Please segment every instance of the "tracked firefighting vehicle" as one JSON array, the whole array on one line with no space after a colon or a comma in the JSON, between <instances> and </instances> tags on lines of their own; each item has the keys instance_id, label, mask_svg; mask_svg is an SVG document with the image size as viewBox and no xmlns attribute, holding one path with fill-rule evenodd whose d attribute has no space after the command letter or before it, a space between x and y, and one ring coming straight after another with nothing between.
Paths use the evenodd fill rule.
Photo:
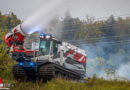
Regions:
<instances>
[{"instance_id":1,"label":"tracked firefighting vehicle","mask_svg":"<svg viewBox=\"0 0 130 90\"><path fill-rule=\"evenodd\" d=\"M30 51L26 50L24 46L23 45L25 39L28 34L27 33L26 34L24 29L22 29L22 25L21 24L12 29L12 31L6 34L4 38L5 42L8 46L9 47L10 55L12 59L17 61L18 63L13 66L12 71L13 74L16 79L22 79L26 77L32 79L41 78L44 80L49 80L56 77L60 76L61 77L79 80L83 79L86 73L86 51L83 50L77 47L66 42L62 42L53 37L51 34L41 34L39 37L40 40L39 45L39 49L37 50L32 50Z\"/></svg>"}]
</instances>

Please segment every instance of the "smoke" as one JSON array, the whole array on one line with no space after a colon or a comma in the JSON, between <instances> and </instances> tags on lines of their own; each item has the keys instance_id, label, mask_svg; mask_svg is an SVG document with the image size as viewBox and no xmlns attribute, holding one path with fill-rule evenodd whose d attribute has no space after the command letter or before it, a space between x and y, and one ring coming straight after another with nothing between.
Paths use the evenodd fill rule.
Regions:
<instances>
[{"instance_id":1,"label":"smoke","mask_svg":"<svg viewBox=\"0 0 130 90\"><path fill-rule=\"evenodd\" d=\"M22 23L22 27L25 33L28 34L32 34L34 32L41 32L47 27L49 23L58 13L62 8L63 3L65 3L65 0L53 0L55 1L50 1L45 5L35 12L30 16Z\"/></svg>"},{"instance_id":2,"label":"smoke","mask_svg":"<svg viewBox=\"0 0 130 90\"><path fill-rule=\"evenodd\" d=\"M130 54L129 52L130 48L128 43L125 43L125 42L121 44L113 43L106 43L105 44L106 40L102 40L100 41L94 45L90 44L84 45L86 44L81 44L80 46L81 48L86 50L87 52L87 58L88 56L87 63L87 76L91 77L92 76L95 74L99 77L103 77L107 79L114 78L118 78L118 77L122 78L123 77L129 80L130 80L130 58L129 54Z\"/></svg>"},{"instance_id":3,"label":"smoke","mask_svg":"<svg viewBox=\"0 0 130 90\"><path fill-rule=\"evenodd\" d=\"M129 81L130 79L130 62L127 63L129 64L122 64L117 71L117 73L119 76L127 78Z\"/></svg>"}]
</instances>

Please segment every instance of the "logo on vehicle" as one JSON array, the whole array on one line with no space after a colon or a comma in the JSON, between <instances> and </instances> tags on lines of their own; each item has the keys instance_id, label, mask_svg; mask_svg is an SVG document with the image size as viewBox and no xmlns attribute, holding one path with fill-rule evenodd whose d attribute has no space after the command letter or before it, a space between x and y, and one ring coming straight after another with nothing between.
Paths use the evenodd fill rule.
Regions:
<instances>
[{"instance_id":1,"label":"logo on vehicle","mask_svg":"<svg viewBox=\"0 0 130 90\"><path fill-rule=\"evenodd\" d=\"M79 61L77 62L81 62L85 64L86 64L86 56L83 55L79 53L74 51L75 50L69 50L66 55L66 57L69 57L74 58L72 59Z\"/></svg>"}]
</instances>

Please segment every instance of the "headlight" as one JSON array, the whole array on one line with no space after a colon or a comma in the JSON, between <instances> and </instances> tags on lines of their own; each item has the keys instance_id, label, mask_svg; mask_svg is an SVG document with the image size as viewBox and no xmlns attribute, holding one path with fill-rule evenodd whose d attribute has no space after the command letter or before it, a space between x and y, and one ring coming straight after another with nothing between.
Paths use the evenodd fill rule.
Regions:
<instances>
[{"instance_id":1,"label":"headlight","mask_svg":"<svg viewBox=\"0 0 130 90\"><path fill-rule=\"evenodd\" d=\"M20 61L19 66L23 66L24 64L25 63L21 62Z\"/></svg>"},{"instance_id":2,"label":"headlight","mask_svg":"<svg viewBox=\"0 0 130 90\"><path fill-rule=\"evenodd\" d=\"M31 68L32 67L34 66L34 62L30 62L29 64Z\"/></svg>"}]
</instances>

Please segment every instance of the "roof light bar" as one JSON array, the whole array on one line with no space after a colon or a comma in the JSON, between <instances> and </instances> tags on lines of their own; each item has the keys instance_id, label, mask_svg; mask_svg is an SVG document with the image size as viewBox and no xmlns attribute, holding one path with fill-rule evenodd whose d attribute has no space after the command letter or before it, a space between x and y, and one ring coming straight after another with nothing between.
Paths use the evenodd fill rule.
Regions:
<instances>
[{"instance_id":1,"label":"roof light bar","mask_svg":"<svg viewBox=\"0 0 130 90\"><path fill-rule=\"evenodd\" d=\"M40 38L45 39L51 39L52 38L51 34L42 34L41 33Z\"/></svg>"}]
</instances>

